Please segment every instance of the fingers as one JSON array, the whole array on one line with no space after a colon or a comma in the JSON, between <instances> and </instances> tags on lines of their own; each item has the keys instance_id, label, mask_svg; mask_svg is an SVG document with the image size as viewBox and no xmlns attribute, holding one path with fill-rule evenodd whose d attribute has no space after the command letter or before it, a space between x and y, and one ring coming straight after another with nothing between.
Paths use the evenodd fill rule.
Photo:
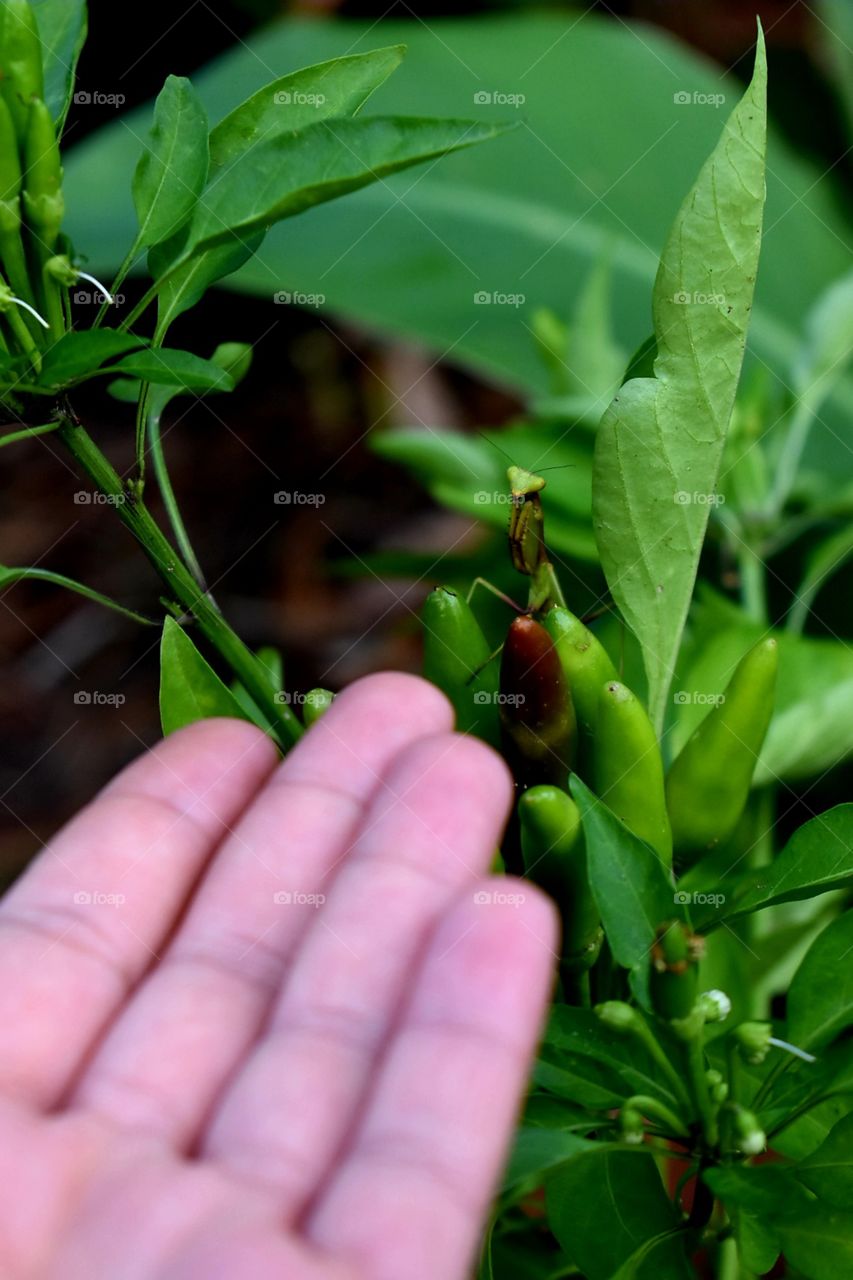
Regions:
<instances>
[{"instance_id":1,"label":"fingers","mask_svg":"<svg viewBox=\"0 0 853 1280\"><path fill-rule=\"evenodd\" d=\"M347 689L288 757L223 844L168 951L104 1041L80 1083L74 1100L123 1124L155 1132L180 1146L191 1146L225 1082L231 1078L259 1034L283 976L305 932L317 919L316 901L329 892L327 881L337 873L371 795L386 793L383 775L400 751L421 737L448 729L452 719L448 703L431 685L407 675L388 674L364 679Z\"/></svg>"},{"instance_id":2,"label":"fingers","mask_svg":"<svg viewBox=\"0 0 853 1280\"><path fill-rule=\"evenodd\" d=\"M276 1191L286 1218L296 1219L331 1164L358 1111L389 1030L436 923L464 884L473 885L488 867L506 817L511 791L509 777L500 759L474 739L444 734L412 744L388 771L385 786L374 795L352 853L319 911L259 1046L225 1096L211 1122L201 1149L241 1175Z\"/></svg>"},{"instance_id":3,"label":"fingers","mask_svg":"<svg viewBox=\"0 0 853 1280\"><path fill-rule=\"evenodd\" d=\"M275 765L275 750L261 732L242 722L221 720L196 725L172 736L129 767L48 846L0 905L0 1090L40 1107L52 1106L68 1085L91 1046L144 971L155 961L208 856Z\"/></svg>"},{"instance_id":4,"label":"fingers","mask_svg":"<svg viewBox=\"0 0 853 1280\"><path fill-rule=\"evenodd\" d=\"M353 1265L363 1280L460 1280L467 1276L494 1186L502 1166L550 988L556 949L556 918L550 902L524 882L493 880L478 885L491 900L479 903L470 889L446 917L433 939L410 1001L390 1046L370 1103L338 1170L324 1190L307 1222L307 1237ZM499 904L495 895L515 895L521 902Z\"/></svg>"}]
</instances>

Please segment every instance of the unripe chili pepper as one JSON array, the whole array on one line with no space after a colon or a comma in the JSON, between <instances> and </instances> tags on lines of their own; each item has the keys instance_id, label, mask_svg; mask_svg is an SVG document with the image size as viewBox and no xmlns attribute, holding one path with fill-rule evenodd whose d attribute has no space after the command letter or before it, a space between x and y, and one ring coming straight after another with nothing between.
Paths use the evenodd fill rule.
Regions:
<instances>
[{"instance_id":1,"label":"unripe chili pepper","mask_svg":"<svg viewBox=\"0 0 853 1280\"><path fill-rule=\"evenodd\" d=\"M503 650L500 677L500 716L517 779L527 785L544 782L565 783L573 764L576 741L576 719L569 687L551 638L541 623L528 614L514 619L509 628Z\"/></svg>"},{"instance_id":2,"label":"unripe chili pepper","mask_svg":"<svg viewBox=\"0 0 853 1280\"><path fill-rule=\"evenodd\" d=\"M2 15L2 58L3 94L13 118L19 139L23 137L26 125L28 105L33 98L44 98L44 78L41 41L34 12L27 0L4 0Z\"/></svg>"},{"instance_id":3,"label":"unripe chili pepper","mask_svg":"<svg viewBox=\"0 0 853 1280\"><path fill-rule=\"evenodd\" d=\"M426 598L422 613L424 644L423 675L445 693L455 710L457 731L477 736L496 748L500 745L500 723L498 707L499 667L497 661L492 661L488 643L470 607L464 599L450 588L438 587Z\"/></svg>"},{"instance_id":4,"label":"unripe chili pepper","mask_svg":"<svg viewBox=\"0 0 853 1280\"><path fill-rule=\"evenodd\" d=\"M688 1018L697 1002L698 976L698 960L701 943L685 925L678 921L673 921L658 927L651 954L650 994L653 1008L658 1015L668 1020Z\"/></svg>"},{"instance_id":5,"label":"unripe chili pepper","mask_svg":"<svg viewBox=\"0 0 853 1280\"><path fill-rule=\"evenodd\" d=\"M626 686L617 681L611 681L601 688L599 696L598 717L593 746L593 774L594 788L599 797L637 837L652 846L666 867L671 866L672 842L665 800L663 764L655 731L641 702Z\"/></svg>"},{"instance_id":6,"label":"unripe chili pepper","mask_svg":"<svg viewBox=\"0 0 853 1280\"><path fill-rule=\"evenodd\" d=\"M521 845L526 874L553 897L560 911L563 927L563 973L587 971L597 959L602 939L599 915L587 880L585 848L580 812L571 797L559 788L551 785L538 785L530 788L521 795L518 806L521 832Z\"/></svg>"},{"instance_id":7,"label":"unripe chili pepper","mask_svg":"<svg viewBox=\"0 0 853 1280\"><path fill-rule=\"evenodd\" d=\"M604 647L582 621L565 608L553 606L544 617L543 622L553 641L571 689L580 728L587 737L594 735L599 715L599 697L603 685L618 679L616 670Z\"/></svg>"},{"instance_id":8,"label":"unripe chili pepper","mask_svg":"<svg viewBox=\"0 0 853 1280\"><path fill-rule=\"evenodd\" d=\"M619 1111L619 1123L620 1135L623 1141L631 1145L638 1145L643 1143L645 1138L645 1128L642 1114L635 1107L625 1104Z\"/></svg>"},{"instance_id":9,"label":"unripe chili pepper","mask_svg":"<svg viewBox=\"0 0 853 1280\"><path fill-rule=\"evenodd\" d=\"M27 266L21 238L21 195L23 179L18 149L16 129L8 106L4 98L0 96L0 255L5 273L13 290L28 302L31 298Z\"/></svg>"},{"instance_id":10,"label":"unripe chili pepper","mask_svg":"<svg viewBox=\"0 0 853 1280\"><path fill-rule=\"evenodd\" d=\"M688 865L733 833L748 801L752 777L772 715L778 664L778 647L773 637L758 642L740 661L722 697L697 728L671 766L666 781L666 792L675 848L682 862Z\"/></svg>"},{"instance_id":11,"label":"unripe chili pepper","mask_svg":"<svg viewBox=\"0 0 853 1280\"><path fill-rule=\"evenodd\" d=\"M30 103L25 136L24 157L24 206L27 220L37 231L44 246L52 252L58 237L64 215L64 199L62 189L63 172L61 164L59 148L51 115L44 101L39 98Z\"/></svg>"},{"instance_id":12,"label":"unripe chili pepper","mask_svg":"<svg viewBox=\"0 0 853 1280\"><path fill-rule=\"evenodd\" d=\"M303 709L303 719L306 727L311 727L328 709L334 699L334 695L331 691L321 688L314 688L305 697Z\"/></svg>"}]
</instances>

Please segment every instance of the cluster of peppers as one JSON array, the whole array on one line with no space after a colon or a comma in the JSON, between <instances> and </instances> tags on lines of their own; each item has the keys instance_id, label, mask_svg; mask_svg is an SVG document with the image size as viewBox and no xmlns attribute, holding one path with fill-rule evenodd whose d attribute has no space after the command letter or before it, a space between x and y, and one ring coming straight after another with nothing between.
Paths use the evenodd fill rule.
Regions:
<instances>
[{"instance_id":1,"label":"cluster of peppers","mask_svg":"<svg viewBox=\"0 0 853 1280\"><path fill-rule=\"evenodd\" d=\"M579 810L567 787L574 770L632 833L653 849L665 867L685 871L710 851L734 839L746 809L753 773L773 709L778 654L775 639L762 639L741 660L726 688L667 770L656 733L642 702L622 681L606 649L584 622L553 600L536 613L522 613L510 623L498 665L470 605L458 593L441 586L430 594L424 606L424 672L453 702L459 730L475 734L503 752L512 769L520 795L503 853L507 868L525 873L549 892L563 914L563 998L573 999L579 973L586 984L602 948L602 930L586 874L584 836ZM656 1011L667 1018L684 1017L696 999L695 957L682 947L670 952L679 935L663 920L660 935L669 940L652 957L651 990Z\"/></svg>"},{"instance_id":2,"label":"cluster of peppers","mask_svg":"<svg viewBox=\"0 0 853 1280\"><path fill-rule=\"evenodd\" d=\"M56 126L46 101L42 47L34 10L27 0L5 0L0 10L0 354L9 360L19 358L23 367L40 373L44 349L54 344L70 325L68 292L81 278L94 279L73 265L61 231L64 214L63 177Z\"/></svg>"},{"instance_id":3,"label":"cluster of peppers","mask_svg":"<svg viewBox=\"0 0 853 1280\"><path fill-rule=\"evenodd\" d=\"M514 773L519 797L501 854L508 870L522 871L550 894L560 908L563 930L559 996L568 1003L594 1005L596 1014L612 1029L643 1044L669 1078L681 1103L678 1116L648 1096L629 1099L619 1112L620 1133L626 1143L642 1142L649 1121L673 1137L691 1137L686 1117L698 1126L707 1147L750 1155L762 1151L766 1139L754 1114L729 1095L730 1085L704 1058L705 1024L725 1019L731 1006L723 992L699 990L699 965L705 941L680 920L662 920L651 951L648 981L651 1008L682 1046L686 1070L680 1074L641 1010L627 1002L627 975L613 965L587 876L585 840L580 810L567 789L571 772L576 772L632 833L652 849L668 872L687 870L712 850L739 847L754 769L772 714L778 661L776 640L760 640L740 661L721 699L717 700L667 770L656 733L641 700L622 682L607 651L584 622L551 597L541 608L518 615L510 624L498 666L470 605L454 591L441 586L432 592L424 605L424 673L454 704L458 729L476 735L503 752ZM744 1023L728 1035L732 1054L751 1064L762 1059L773 1042L770 1023Z\"/></svg>"}]
</instances>

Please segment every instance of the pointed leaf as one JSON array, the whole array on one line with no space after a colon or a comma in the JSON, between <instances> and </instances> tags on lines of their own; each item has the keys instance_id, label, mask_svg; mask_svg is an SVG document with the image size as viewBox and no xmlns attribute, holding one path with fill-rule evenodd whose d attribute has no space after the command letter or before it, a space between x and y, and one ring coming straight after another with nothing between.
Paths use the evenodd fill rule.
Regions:
<instances>
[{"instance_id":1,"label":"pointed leaf","mask_svg":"<svg viewBox=\"0 0 853 1280\"><path fill-rule=\"evenodd\" d=\"M217 124L210 134L210 162L213 173L227 166L243 152L274 135L295 131L328 118L353 116L372 93L399 65L405 53L404 46L393 46L369 52L329 60L286 75L261 89Z\"/></svg>"},{"instance_id":2,"label":"pointed leaf","mask_svg":"<svg viewBox=\"0 0 853 1280\"><path fill-rule=\"evenodd\" d=\"M691 596L743 357L758 261L764 196L765 108L766 68L763 39L759 33L753 82L725 125L722 137L676 218L663 253L655 285L653 308L658 351L654 379L635 379L621 388L599 424L594 473L594 526L603 566L612 594L641 644L649 683L649 712L660 733L670 684Z\"/></svg>"},{"instance_id":3,"label":"pointed leaf","mask_svg":"<svg viewBox=\"0 0 853 1280\"><path fill-rule=\"evenodd\" d=\"M169 75L155 105L154 122L133 179L133 194L139 225L137 248L147 247L170 237L190 214L203 190L207 179L209 160L207 115L188 79Z\"/></svg>"},{"instance_id":4,"label":"pointed leaf","mask_svg":"<svg viewBox=\"0 0 853 1280\"><path fill-rule=\"evenodd\" d=\"M160 654L160 712L164 736L196 721L219 716L251 720L230 691L199 652L190 638L173 618L166 618L163 629Z\"/></svg>"},{"instance_id":5,"label":"pointed leaf","mask_svg":"<svg viewBox=\"0 0 853 1280\"><path fill-rule=\"evenodd\" d=\"M234 380L230 373L212 360L206 360L189 352L167 348L151 348L131 354L110 368L109 373L118 373L163 386L170 386L199 391L228 391L234 388Z\"/></svg>"},{"instance_id":6,"label":"pointed leaf","mask_svg":"<svg viewBox=\"0 0 853 1280\"><path fill-rule=\"evenodd\" d=\"M796 1168L796 1174L799 1180L822 1200L838 1208L844 1209L853 1204L853 1113L841 1119L834 1127L821 1146Z\"/></svg>"},{"instance_id":7,"label":"pointed leaf","mask_svg":"<svg viewBox=\"0 0 853 1280\"><path fill-rule=\"evenodd\" d=\"M847 911L823 930L812 944L793 978L787 997L787 1038L799 1047L816 1053L853 1024L853 911Z\"/></svg>"},{"instance_id":8,"label":"pointed leaf","mask_svg":"<svg viewBox=\"0 0 853 1280\"><path fill-rule=\"evenodd\" d=\"M45 83L45 100L60 134L71 101L77 64L87 33L87 0L29 0L35 12L40 37L42 42Z\"/></svg>"},{"instance_id":9,"label":"pointed leaf","mask_svg":"<svg viewBox=\"0 0 853 1280\"><path fill-rule=\"evenodd\" d=\"M237 155L206 194L193 219L190 244L198 247L231 242L236 235L243 239L285 218L380 180L400 170L495 137L506 130L504 126L453 120L435 121L412 118L375 118L322 121L292 133L270 137L249 151Z\"/></svg>"},{"instance_id":10,"label":"pointed leaf","mask_svg":"<svg viewBox=\"0 0 853 1280\"><path fill-rule=\"evenodd\" d=\"M99 369L106 361L142 345L143 338L109 329L74 331L65 334L45 355L40 380L45 385L59 388Z\"/></svg>"}]
</instances>

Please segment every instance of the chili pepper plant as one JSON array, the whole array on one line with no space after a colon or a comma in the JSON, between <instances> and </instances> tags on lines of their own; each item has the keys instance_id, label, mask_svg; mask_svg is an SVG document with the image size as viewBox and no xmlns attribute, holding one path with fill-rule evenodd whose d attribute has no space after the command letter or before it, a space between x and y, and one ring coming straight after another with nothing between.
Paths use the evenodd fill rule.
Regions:
<instances>
[{"instance_id":1,"label":"chili pepper plant","mask_svg":"<svg viewBox=\"0 0 853 1280\"><path fill-rule=\"evenodd\" d=\"M502 435L504 481L485 515L510 512L506 568L529 593L495 603L479 581L435 586L423 608L424 672L454 703L458 727L504 753L519 791L497 865L539 883L555 898L564 924L554 1000L516 1142L483 1244L481 1278L764 1276L783 1258L786 1275L835 1280L853 1268L853 982L853 914L843 911L853 877L853 804L820 812L780 843L773 804L779 703L799 616L784 635L770 625L748 516L758 511L769 530L795 483L804 427L795 413L773 476L761 446L761 385L739 386L761 245L766 133L766 54L759 30L753 78L678 212L663 251L652 300L653 334L620 370L604 414L576 413L564 377L569 330L557 315L539 313L533 335L554 376L554 397L530 410L543 465L520 466L510 451L525 437L523 423ZM208 715L240 716L261 726L285 753L331 702L326 689L303 697L301 718L282 689L278 655L248 649L208 591L169 476L159 423L173 396L228 393L249 372L250 350L227 339L207 356L169 346L171 324L253 256L271 225L404 168L498 136L504 125L362 114L362 105L403 59L398 46L347 56L283 75L213 125L188 79L167 78L132 181L138 227L115 279L95 283L105 301L93 324L82 327L70 301L90 248L66 237L60 145L85 29L85 5L5 0L0 11L0 447L49 433L136 541L162 583L162 616L151 619L47 569L2 568L2 583L37 576L162 630L160 706L165 733ZM593 609L573 607L577 574L550 551L549 514L574 482L567 472L545 476L550 450L574 431L591 461L592 527L574 542L600 560L603 587ZM117 401L135 406L135 466L121 476L77 414L76 389L104 378ZM719 583L694 592L708 531L738 561L741 601L732 604ZM811 323L812 362L830 369L841 295L837 289ZM430 480L436 459L409 435L389 433L377 446ZM132 269L151 279L140 301L118 322L110 301ZM581 319L611 374L615 359L589 310ZM728 636L723 657L703 666L705 634ZM150 514L151 491L161 498L168 528ZM731 498L723 520L715 494Z\"/></svg>"}]
</instances>

